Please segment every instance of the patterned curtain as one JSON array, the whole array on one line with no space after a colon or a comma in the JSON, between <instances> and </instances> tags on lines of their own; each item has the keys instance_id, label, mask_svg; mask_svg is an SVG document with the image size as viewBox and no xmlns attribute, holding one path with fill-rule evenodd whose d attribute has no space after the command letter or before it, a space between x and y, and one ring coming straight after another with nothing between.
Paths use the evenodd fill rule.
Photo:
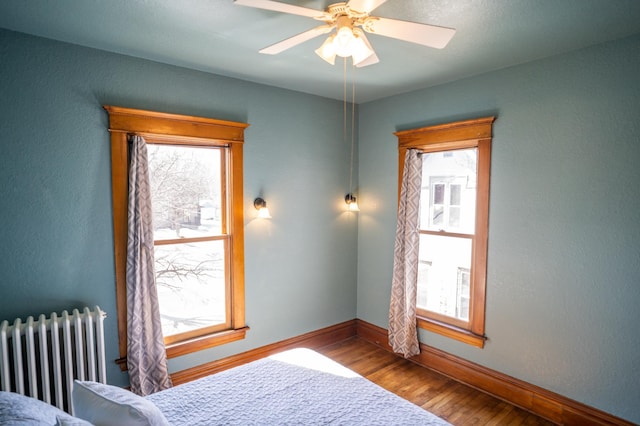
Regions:
<instances>
[{"instance_id":1,"label":"patterned curtain","mask_svg":"<svg viewBox=\"0 0 640 426\"><path fill-rule=\"evenodd\" d=\"M131 390L138 395L147 395L171 387L171 381L168 373L166 355L161 326L154 268L154 241L146 142L141 136L130 136L131 148L129 176L128 221L127 263L126 268L127 308L127 361Z\"/></svg>"},{"instance_id":2,"label":"patterned curtain","mask_svg":"<svg viewBox=\"0 0 640 426\"><path fill-rule=\"evenodd\" d=\"M389 317L389 342L394 352L402 354L406 359L420 353L416 324L416 308L417 286L419 239L419 213L422 172L422 162L421 157L417 150L411 149L406 152L399 204L394 254L394 261L391 299Z\"/></svg>"}]
</instances>

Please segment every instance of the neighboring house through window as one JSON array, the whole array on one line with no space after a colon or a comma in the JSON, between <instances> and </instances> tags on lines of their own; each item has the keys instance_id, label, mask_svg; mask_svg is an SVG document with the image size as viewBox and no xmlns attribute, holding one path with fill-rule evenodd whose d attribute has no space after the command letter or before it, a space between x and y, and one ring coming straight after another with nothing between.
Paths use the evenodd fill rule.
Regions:
<instances>
[{"instance_id":1,"label":"neighboring house through window","mask_svg":"<svg viewBox=\"0 0 640 426\"><path fill-rule=\"evenodd\" d=\"M248 124L107 106L110 117L111 135L117 302L121 362L126 355L126 284L125 280L127 231L127 175L128 155L127 134L134 133L142 135L147 143L154 230L155 271L164 340L169 358L244 338L246 331L244 307L244 275L242 165L243 133Z\"/></svg>"}]
</instances>

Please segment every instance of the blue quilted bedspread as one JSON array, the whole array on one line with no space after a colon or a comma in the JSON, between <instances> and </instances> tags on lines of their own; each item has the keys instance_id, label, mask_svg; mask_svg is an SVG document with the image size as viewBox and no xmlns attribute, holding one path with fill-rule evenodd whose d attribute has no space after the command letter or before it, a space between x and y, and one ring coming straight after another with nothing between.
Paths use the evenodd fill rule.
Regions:
<instances>
[{"instance_id":1,"label":"blue quilted bedspread","mask_svg":"<svg viewBox=\"0 0 640 426\"><path fill-rule=\"evenodd\" d=\"M157 393L146 397L156 404L173 425L347 425L449 425L445 421L423 409L395 395L329 359L309 349L294 349Z\"/></svg>"}]
</instances>

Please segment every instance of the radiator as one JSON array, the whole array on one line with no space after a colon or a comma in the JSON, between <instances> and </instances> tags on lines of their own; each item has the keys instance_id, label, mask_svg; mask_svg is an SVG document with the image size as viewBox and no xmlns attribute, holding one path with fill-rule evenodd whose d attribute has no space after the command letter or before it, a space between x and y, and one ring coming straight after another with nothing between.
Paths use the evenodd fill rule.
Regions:
<instances>
[{"instance_id":1,"label":"radiator","mask_svg":"<svg viewBox=\"0 0 640 426\"><path fill-rule=\"evenodd\" d=\"M74 379L96 381L106 384L106 372L103 322L106 315L97 305L92 311L86 306L82 312L75 308L70 316L66 310L60 316L54 312L48 318L42 313L36 322L30 315L25 322L18 318L11 324L5 320L0 325L0 390L15 392L39 399L73 414L71 391Z\"/></svg>"}]
</instances>

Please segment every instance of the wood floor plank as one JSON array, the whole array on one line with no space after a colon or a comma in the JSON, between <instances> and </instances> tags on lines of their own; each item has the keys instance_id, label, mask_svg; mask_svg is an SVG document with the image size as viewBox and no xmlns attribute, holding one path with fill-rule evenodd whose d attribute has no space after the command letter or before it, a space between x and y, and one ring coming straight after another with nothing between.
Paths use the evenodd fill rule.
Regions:
<instances>
[{"instance_id":1,"label":"wood floor plank","mask_svg":"<svg viewBox=\"0 0 640 426\"><path fill-rule=\"evenodd\" d=\"M319 349L318 351L392 392L416 404L455 425L482 425L549 426L553 423L501 400L428 369L406 360L357 337L354 337Z\"/></svg>"}]
</instances>

